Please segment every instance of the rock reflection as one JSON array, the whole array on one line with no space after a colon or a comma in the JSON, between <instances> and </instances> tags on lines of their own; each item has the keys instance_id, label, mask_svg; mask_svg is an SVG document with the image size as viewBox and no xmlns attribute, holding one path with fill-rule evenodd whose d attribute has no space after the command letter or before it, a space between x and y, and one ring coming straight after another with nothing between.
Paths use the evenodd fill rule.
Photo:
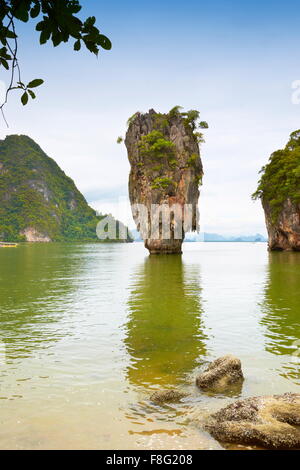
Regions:
<instances>
[{"instance_id":1,"label":"rock reflection","mask_svg":"<svg viewBox=\"0 0 300 470\"><path fill-rule=\"evenodd\" d=\"M185 380L187 374L191 373L202 361L206 353L206 338L202 318L200 275L198 265L185 265L180 256L160 256L148 257L133 276L134 282L128 304L129 310L129 317L126 326L126 333L125 344L130 356L130 364L127 370L127 378L133 385L152 387L173 385Z\"/></svg>"},{"instance_id":2,"label":"rock reflection","mask_svg":"<svg viewBox=\"0 0 300 470\"><path fill-rule=\"evenodd\" d=\"M71 299L74 289L74 272L78 273L82 257L76 257L74 247L70 249L69 245L51 244L47 245L25 246L1 251L0 256L0 317L1 325L0 340L5 346L6 359L22 358L30 356L35 349L48 347L51 342L56 341L68 334L67 326L62 330L57 327L57 322L62 318L64 310Z\"/></svg>"},{"instance_id":3,"label":"rock reflection","mask_svg":"<svg viewBox=\"0 0 300 470\"><path fill-rule=\"evenodd\" d=\"M297 346L300 336L300 254L296 253L288 253L270 253L269 260L268 275L262 307L263 316L261 322L266 328L266 350L277 355L289 355L290 357L284 368L284 375L293 378L300 378L299 371L300 362L298 356Z\"/></svg>"}]
</instances>

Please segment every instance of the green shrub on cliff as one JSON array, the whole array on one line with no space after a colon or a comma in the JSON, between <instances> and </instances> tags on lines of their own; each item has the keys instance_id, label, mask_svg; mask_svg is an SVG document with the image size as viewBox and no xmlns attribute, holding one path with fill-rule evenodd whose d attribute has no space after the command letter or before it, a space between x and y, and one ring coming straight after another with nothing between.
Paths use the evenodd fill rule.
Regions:
<instances>
[{"instance_id":1,"label":"green shrub on cliff","mask_svg":"<svg viewBox=\"0 0 300 470\"><path fill-rule=\"evenodd\" d=\"M295 203L300 203L300 129L290 134L290 140L284 149L275 151L271 156L268 164L263 167L260 171L261 175L256 192L252 196L253 199L261 199L269 204L271 209L271 215L274 222L276 221L285 201L288 199Z\"/></svg>"},{"instance_id":2,"label":"green shrub on cliff","mask_svg":"<svg viewBox=\"0 0 300 470\"><path fill-rule=\"evenodd\" d=\"M186 112L182 112L179 110L184 109L180 106L176 106L170 110L167 116L168 116L169 121L175 117L181 117L186 128L190 128L193 132L194 135L199 143L204 142L203 135L202 133L196 132L197 127L200 129L206 129L209 127L207 122L205 121L198 122L200 118L200 111L192 109Z\"/></svg>"},{"instance_id":3,"label":"green shrub on cliff","mask_svg":"<svg viewBox=\"0 0 300 470\"><path fill-rule=\"evenodd\" d=\"M171 178L167 177L157 177L159 178L155 178L151 186L153 190L154 189L166 189L171 186L174 186L175 183L173 182Z\"/></svg>"},{"instance_id":4,"label":"green shrub on cliff","mask_svg":"<svg viewBox=\"0 0 300 470\"><path fill-rule=\"evenodd\" d=\"M175 144L165 138L162 132L155 130L142 137L139 143L139 147L141 155L146 158L153 159L157 159L166 157L170 158L175 156Z\"/></svg>"},{"instance_id":5,"label":"green shrub on cliff","mask_svg":"<svg viewBox=\"0 0 300 470\"><path fill-rule=\"evenodd\" d=\"M178 105L174 106L168 113L168 117L172 119L173 118L179 116L181 116L181 111L179 110L183 109L183 107Z\"/></svg>"},{"instance_id":6,"label":"green shrub on cliff","mask_svg":"<svg viewBox=\"0 0 300 470\"><path fill-rule=\"evenodd\" d=\"M199 158L197 154L193 154L188 158L187 162L188 166L193 167L197 162L198 158Z\"/></svg>"},{"instance_id":7,"label":"green shrub on cliff","mask_svg":"<svg viewBox=\"0 0 300 470\"><path fill-rule=\"evenodd\" d=\"M139 113L140 112L138 112L134 113L129 119L128 117L127 123L128 128L133 122Z\"/></svg>"}]
</instances>

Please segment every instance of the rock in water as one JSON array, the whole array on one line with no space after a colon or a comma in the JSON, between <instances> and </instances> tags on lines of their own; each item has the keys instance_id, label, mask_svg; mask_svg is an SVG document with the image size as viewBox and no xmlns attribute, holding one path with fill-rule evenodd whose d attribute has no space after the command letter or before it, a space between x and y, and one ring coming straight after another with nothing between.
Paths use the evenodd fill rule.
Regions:
<instances>
[{"instance_id":1,"label":"rock in water","mask_svg":"<svg viewBox=\"0 0 300 470\"><path fill-rule=\"evenodd\" d=\"M269 162L262 170L262 175L257 190L253 195L254 199L261 199L265 214L266 223L269 237L269 250L300 251L300 130L292 133L289 141L285 148L274 152L271 156Z\"/></svg>"},{"instance_id":2,"label":"rock in water","mask_svg":"<svg viewBox=\"0 0 300 470\"><path fill-rule=\"evenodd\" d=\"M198 213L199 185L202 181L203 172L198 143L202 141L202 134L196 131L196 123L200 113L196 111L190 111L182 114L177 106L167 114L161 114L151 110L145 114L137 113L130 119L125 141L131 168L129 183L129 193L134 219L145 243L145 247L153 254L164 254L181 253L181 247L186 232L198 230ZM170 210L170 219L166 218L166 224L162 223L160 211ZM207 123L201 121L200 128L208 128Z\"/></svg>"},{"instance_id":3,"label":"rock in water","mask_svg":"<svg viewBox=\"0 0 300 470\"><path fill-rule=\"evenodd\" d=\"M243 381L244 378L241 366L241 361L237 358L231 355L227 355L217 359L210 364L207 369L196 378L196 384L200 389L205 390L214 390L218 392L222 392L224 390L229 386Z\"/></svg>"},{"instance_id":4,"label":"rock in water","mask_svg":"<svg viewBox=\"0 0 300 470\"><path fill-rule=\"evenodd\" d=\"M178 401L183 398L187 396L187 394L183 392L176 390L165 390L163 391L158 391L153 393L150 398L154 403L159 404L174 402Z\"/></svg>"},{"instance_id":5,"label":"rock in water","mask_svg":"<svg viewBox=\"0 0 300 470\"><path fill-rule=\"evenodd\" d=\"M214 438L221 442L228 443L249 444L261 446L274 449L287 449L300 448L300 430L296 426L300 426L300 394L288 394L270 396L249 398L241 401L238 401L222 409L210 417L205 428Z\"/></svg>"},{"instance_id":6,"label":"rock in water","mask_svg":"<svg viewBox=\"0 0 300 470\"><path fill-rule=\"evenodd\" d=\"M269 201L265 200L262 200L263 207L265 212L265 216L269 240L269 247L270 251L300 251L300 204L296 204L289 198L282 204L282 208L275 221L273 218L271 205Z\"/></svg>"}]
</instances>

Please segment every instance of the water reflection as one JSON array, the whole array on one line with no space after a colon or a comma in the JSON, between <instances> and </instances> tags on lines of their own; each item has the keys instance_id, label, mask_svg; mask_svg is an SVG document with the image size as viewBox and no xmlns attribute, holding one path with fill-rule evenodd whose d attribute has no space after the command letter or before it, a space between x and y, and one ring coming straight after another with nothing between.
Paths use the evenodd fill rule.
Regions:
<instances>
[{"instance_id":1,"label":"water reflection","mask_svg":"<svg viewBox=\"0 0 300 470\"><path fill-rule=\"evenodd\" d=\"M81 258L74 253L74 248L70 248L66 245L49 245L37 245L33 248L25 245L14 249L1 250L0 255L0 320L1 324L0 339L5 345L7 359L27 357L37 348L46 347L52 342L68 334L68 328L61 330L57 329L57 324L71 299L74 288L73 274L79 271Z\"/></svg>"},{"instance_id":2,"label":"water reflection","mask_svg":"<svg viewBox=\"0 0 300 470\"><path fill-rule=\"evenodd\" d=\"M299 378L299 364L296 357L297 351L297 344L300 338L300 257L298 253L270 253L269 260L268 275L262 307L263 317L261 322L266 328L266 350L277 355L291 355L284 367L285 370L284 375L292 378Z\"/></svg>"},{"instance_id":3,"label":"water reflection","mask_svg":"<svg viewBox=\"0 0 300 470\"><path fill-rule=\"evenodd\" d=\"M140 386L167 386L184 381L186 375L199 365L206 354L206 337L201 317L202 313L199 265L185 265L180 256L157 256L147 258L132 276L134 282L128 303L129 309L129 317L126 327L125 345L130 355L130 364L127 370L127 377L132 384Z\"/></svg>"}]
</instances>

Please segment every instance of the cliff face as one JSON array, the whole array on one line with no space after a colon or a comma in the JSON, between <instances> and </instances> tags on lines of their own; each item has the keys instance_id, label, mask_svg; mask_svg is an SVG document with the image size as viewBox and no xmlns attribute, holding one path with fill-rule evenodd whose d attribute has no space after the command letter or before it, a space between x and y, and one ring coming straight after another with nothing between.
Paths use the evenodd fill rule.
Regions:
<instances>
[{"instance_id":1,"label":"cliff face","mask_svg":"<svg viewBox=\"0 0 300 470\"><path fill-rule=\"evenodd\" d=\"M79 192L74 183L60 168L55 161L48 157L34 141L26 136L10 135L4 140L0 142L0 240L13 241L45 242L56 241L97 241L96 226L102 218L88 205L83 195Z\"/></svg>"},{"instance_id":2,"label":"cliff face","mask_svg":"<svg viewBox=\"0 0 300 470\"><path fill-rule=\"evenodd\" d=\"M129 182L129 193L131 205L142 205L147 209L147 213L142 213L133 208L133 216L144 240L145 246L151 254L164 253L181 253L181 248L184 237L184 230L193 231L198 229L198 212L197 205L199 197L199 185L202 180L203 171L199 151L199 141L203 135L195 132L196 126L195 122L199 114L189 116L175 109L168 114L159 114L152 110L145 114L138 113L130 120L125 142L131 167ZM174 208L174 212L170 213L169 234L164 231L159 214L160 209L154 209L154 204L163 207ZM201 123L203 127L207 127L207 123ZM189 211L189 222L188 220L187 211ZM159 231L154 232L157 226ZM188 209L186 205L190 205Z\"/></svg>"},{"instance_id":3,"label":"cliff face","mask_svg":"<svg viewBox=\"0 0 300 470\"><path fill-rule=\"evenodd\" d=\"M264 210L269 240L268 244L271 251L300 251L300 204L295 204L288 198L283 204L282 209L275 222L272 220L272 210L269 202L263 200L262 202Z\"/></svg>"},{"instance_id":4,"label":"cliff face","mask_svg":"<svg viewBox=\"0 0 300 470\"><path fill-rule=\"evenodd\" d=\"M253 196L254 199L260 198L263 206L269 238L269 250L294 251L300 251L300 129L290 134L290 139L284 149L274 152L271 156L267 165L263 167L257 191Z\"/></svg>"}]
</instances>

